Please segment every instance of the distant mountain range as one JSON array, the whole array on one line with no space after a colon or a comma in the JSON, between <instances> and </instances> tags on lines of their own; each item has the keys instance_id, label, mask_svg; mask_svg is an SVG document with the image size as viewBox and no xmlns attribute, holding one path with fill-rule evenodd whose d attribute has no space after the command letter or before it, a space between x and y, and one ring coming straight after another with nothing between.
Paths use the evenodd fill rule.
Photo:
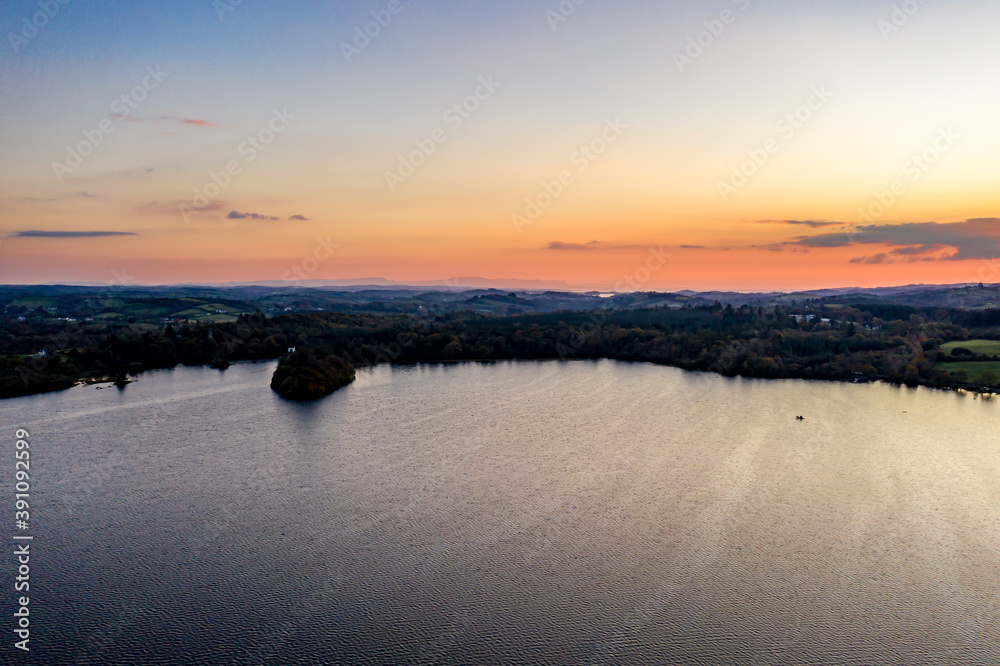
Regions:
<instances>
[{"instance_id":1,"label":"distant mountain range","mask_svg":"<svg viewBox=\"0 0 1000 666\"><path fill-rule=\"evenodd\" d=\"M0 315L58 317L81 319L98 317L110 320L161 322L173 319L229 320L241 313L260 311L270 316L286 313L318 312L388 313L424 315L469 312L485 315L510 315L590 310L623 310L711 306L716 303L738 307L784 306L794 311L813 305L841 306L874 303L922 308L967 309L1000 309L1000 285L913 285L879 288L843 288L796 292L773 292L699 291L617 293L578 290L560 282L491 280L480 278L459 278L442 282L409 284L374 278L357 281L309 281L301 284L277 283L245 283L222 285L115 286L103 285L0 285Z\"/></svg>"},{"instance_id":2,"label":"distant mountain range","mask_svg":"<svg viewBox=\"0 0 1000 666\"><path fill-rule=\"evenodd\" d=\"M374 290L425 291L445 291L460 292L481 289L534 292L557 291L583 294L607 293L607 290L555 280L499 279L476 277L457 277L444 280L420 281L399 281L377 277L329 280L304 280L292 282L278 280L217 283L190 283L167 285L133 285L137 287L182 288L222 288L261 287L283 289L339 289L346 292ZM739 302L838 297L854 294L878 298L884 298L915 293L930 293L978 287L980 283L959 283L955 284L915 284L877 288L850 287L814 289L791 292L776 291L762 292L736 290L726 291L701 291L688 289L668 292L649 292L682 296L724 302ZM108 287L106 283L86 282L70 283L49 283L42 286Z\"/></svg>"},{"instance_id":3,"label":"distant mountain range","mask_svg":"<svg viewBox=\"0 0 1000 666\"><path fill-rule=\"evenodd\" d=\"M476 277L459 277L434 281L409 281L403 282L382 278L368 278L331 280L305 280L294 283L298 286L309 288L323 288L336 287L354 290L359 289L377 289L382 288L397 289L411 287L418 287L425 290L458 290L488 288L512 290L546 291L550 290L583 292L588 290L572 286L563 281L547 280L495 279ZM259 281L255 282L236 282L201 286L236 287L249 286L288 287L289 283L285 281Z\"/></svg>"}]
</instances>

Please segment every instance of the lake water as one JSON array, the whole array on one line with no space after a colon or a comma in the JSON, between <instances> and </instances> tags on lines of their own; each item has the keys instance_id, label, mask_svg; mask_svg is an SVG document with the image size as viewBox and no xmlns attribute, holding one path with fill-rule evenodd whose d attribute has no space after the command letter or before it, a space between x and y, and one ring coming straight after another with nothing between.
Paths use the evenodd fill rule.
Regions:
<instances>
[{"instance_id":1,"label":"lake water","mask_svg":"<svg viewBox=\"0 0 1000 666\"><path fill-rule=\"evenodd\" d=\"M89 388L0 402L5 471L0 490L12 515L14 429L30 429L32 459L31 664L152 664L517 663L526 664L1000 664L1000 403L944 392L886 386L730 379L658 366L601 361L377 368L360 372L356 383L316 404L300 405L280 400L267 386L274 364L239 364L225 371L186 368L146 374L123 390ZM0 663L26 663L13 648L11 610L5 610ZM9 527L1 576L8 591L14 570Z\"/></svg>"}]
</instances>

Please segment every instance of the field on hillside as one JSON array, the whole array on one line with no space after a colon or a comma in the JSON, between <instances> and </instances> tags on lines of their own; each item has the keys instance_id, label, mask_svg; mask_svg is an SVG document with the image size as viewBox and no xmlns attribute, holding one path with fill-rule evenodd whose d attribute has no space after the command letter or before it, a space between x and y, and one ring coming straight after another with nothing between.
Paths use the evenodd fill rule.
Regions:
<instances>
[{"instance_id":1,"label":"field on hillside","mask_svg":"<svg viewBox=\"0 0 1000 666\"><path fill-rule=\"evenodd\" d=\"M951 373L956 373L963 369L967 374L969 383L984 383L980 380L985 372L992 372L996 377L1000 377L1000 362L955 362L951 363L940 363L935 368ZM997 381L990 381L989 385L996 385Z\"/></svg>"},{"instance_id":2,"label":"field on hillside","mask_svg":"<svg viewBox=\"0 0 1000 666\"><path fill-rule=\"evenodd\" d=\"M963 348L967 349L976 355L991 356L1000 356L1000 341L988 340L971 340L967 341L961 341L949 342L941 345L941 351L951 355L956 348Z\"/></svg>"}]
</instances>

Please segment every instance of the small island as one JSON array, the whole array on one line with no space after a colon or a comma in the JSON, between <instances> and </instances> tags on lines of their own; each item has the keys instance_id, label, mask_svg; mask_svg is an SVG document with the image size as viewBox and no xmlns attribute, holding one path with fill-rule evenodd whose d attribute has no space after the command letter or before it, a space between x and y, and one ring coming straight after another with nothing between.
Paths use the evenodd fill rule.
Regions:
<instances>
[{"instance_id":1,"label":"small island","mask_svg":"<svg viewBox=\"0 0 1000 666\"><path fill-rule=\"evenodd\" d=\"M330 292L319 290L296 292L294 299L280 291L198 289L197 298L177 287L121 289L113 299L98 288L58 286L4 286L0 291L0 399L64 390L80 384L110 383L151 370L185 365L224 368L235 362L285 359L274 376L273 390L293 400L312 400L329 394L353 380L354 368L446 362L488 362L504 360L599 359L654 363L731 376L860 382L884 381L899 385L956 389L993 398L1000 389L1000 286L947 286L905 293L789 294L620 294L608 296L564 292L476 293L468 298L444 292ZM192 303L213 315L193 316ZM225 307L239 315L219 314Z\"/></svg>"},{"instance_id":2,"label":"small island","mask_svg":"<svg viewBox=\"0 0 1000 666\"><path fill-rule=\"evenodd\" d=\"M320 399L353 382L356 376L354 368L338 356L327 355L321 359L310 349L293 351L282 360L272 376L271 389L286 399L298 401L311 401Z\"/></svg>"}]
</instances>

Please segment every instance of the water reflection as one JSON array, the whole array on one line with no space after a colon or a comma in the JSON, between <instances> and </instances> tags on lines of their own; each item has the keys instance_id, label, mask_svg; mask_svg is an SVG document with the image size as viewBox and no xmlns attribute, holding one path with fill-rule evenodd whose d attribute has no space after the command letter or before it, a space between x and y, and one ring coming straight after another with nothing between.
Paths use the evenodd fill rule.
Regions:
<instances>
[{"instance_id":1,"label":"water reflection","mask_svg":"<svg viewBox=\"0 0 1000 666\"><path fill-rule=\"evenodd\" d=\"M37 461L38 541L46 548L33 574L58 596L39 593L39 612L53 628L36 663L417 663L1000 664L996 564L1000 560L999 403L945 392L874 385L732 379L648 365L594 361L374 368L360 372L356 383L316 404L286 403L268 389L271 365L235 365L223 373L187 368L144 375L123 393L86 388L0 403L0 421L31 428ZM0 492L14 492L5 477Z\"/></svg>"}]
</instances>

